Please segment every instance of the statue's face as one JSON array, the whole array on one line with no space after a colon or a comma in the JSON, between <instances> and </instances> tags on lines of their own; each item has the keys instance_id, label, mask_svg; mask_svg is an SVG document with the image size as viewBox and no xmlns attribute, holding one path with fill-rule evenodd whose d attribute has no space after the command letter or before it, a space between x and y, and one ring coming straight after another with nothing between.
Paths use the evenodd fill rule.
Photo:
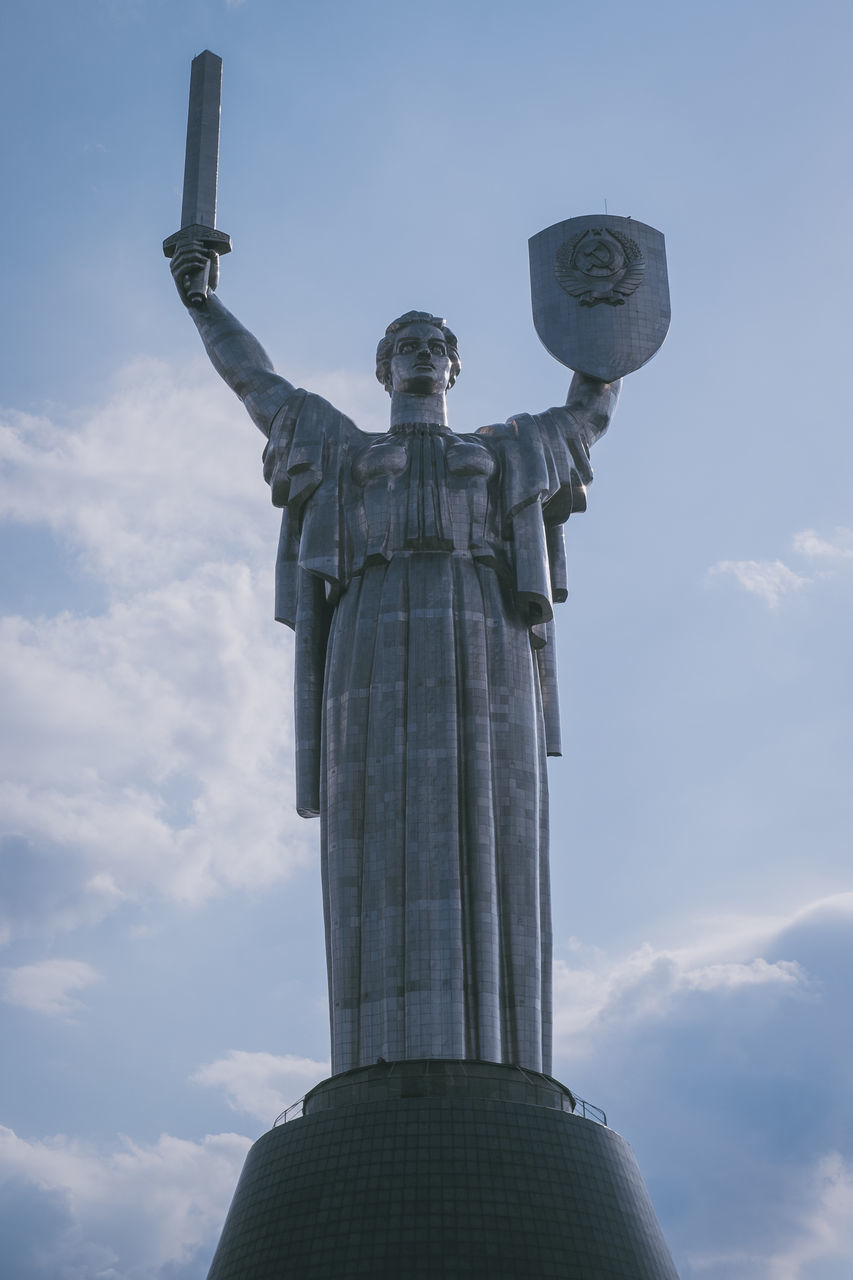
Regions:
<instances>
[{"instance_id":1,"label":"statue's face","mask_svg":"<svg viewBox=\"0 0 853 1280\"><path fill-rule=\"evenodd\" d=\"M440 329L425 322L418 322L408 326L397 333L391 364L392 389L419 395L429 395L443 393L447 390L451 374L451 363L445 339Z\"/></svg>"}]
</instances>

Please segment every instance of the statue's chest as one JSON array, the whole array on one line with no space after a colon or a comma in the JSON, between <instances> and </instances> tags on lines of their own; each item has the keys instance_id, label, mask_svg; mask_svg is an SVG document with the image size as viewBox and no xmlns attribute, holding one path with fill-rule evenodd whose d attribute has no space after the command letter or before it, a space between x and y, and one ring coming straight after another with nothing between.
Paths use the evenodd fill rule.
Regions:
<instances>
[{"instance_id":1,"label":"statue's chest","mask_svg":"<svg viewBox=\"0 0 853 1280\"><path fill-rule=\"evenodd\" d=\"M481 544L486 534L497 467L496 459L489 449L477 440L416 428L408 428L373 441L354 458L352 472L355 488L362 495L361 512L369 545L368 556L379 554L386 558L395 551L411 549L436 550L469 550Z\"/></svg>"}]
</instances>

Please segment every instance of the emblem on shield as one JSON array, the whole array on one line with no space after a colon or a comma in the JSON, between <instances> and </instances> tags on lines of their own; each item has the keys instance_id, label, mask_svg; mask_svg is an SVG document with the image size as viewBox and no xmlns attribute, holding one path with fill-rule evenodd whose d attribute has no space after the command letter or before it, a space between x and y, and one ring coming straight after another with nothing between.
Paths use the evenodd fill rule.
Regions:
<instances>
[{"instance_id":1,"label":"emblem on shield","mask_svg":"<svg viewBox=\"0 0 853 1280\"><path fill-rule=\"evenodd\" d=\"M612 215L587 215L558 223L535 236L529 241L533 313L536 332L547 349L560 363L608 382L640 368L659 350L669 327L670 311L664 236L648 225Z\"/></svg>"},{"instance_id":2,"label":"emblem on shield","mask_svg":"<svg viewBox=\"0 0 853 1280\"><path fill-rule=\"evenodd\" d=\"M645 269L645 262L642 252L636 242L623 234L600 227L594 227L580 232L558 250L555 261L555 272L559 285L583 306L591 307L601 303L624 305L625 300L641 283Z\"/></svg>"}]
</instances>

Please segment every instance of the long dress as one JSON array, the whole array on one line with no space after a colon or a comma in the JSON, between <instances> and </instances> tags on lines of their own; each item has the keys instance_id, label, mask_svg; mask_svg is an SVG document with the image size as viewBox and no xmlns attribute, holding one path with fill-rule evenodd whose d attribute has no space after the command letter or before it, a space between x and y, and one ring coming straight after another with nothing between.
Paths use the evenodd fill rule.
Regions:
<instances>
[{"instance_id":1,"label":"long dress","mask_svg":"<svg viewBox=\"0 0 853 1280\"><path fill-rule=\"evenodd\" d=\"M334 1073L377 1061L422 1058L486 1059L551 1072L551 960L546 755L560 753L551 605L566 595L562 522L585 504L585 484L591 477L582 424L565 408L458 435L436 425L405 424L382 435L365 434L321 398L294 390L273 421L264 467L276 504L284 508L277 572L277 617L296 631L297 808L305 817L319 812Z\"/></svg>"}]
</instances>

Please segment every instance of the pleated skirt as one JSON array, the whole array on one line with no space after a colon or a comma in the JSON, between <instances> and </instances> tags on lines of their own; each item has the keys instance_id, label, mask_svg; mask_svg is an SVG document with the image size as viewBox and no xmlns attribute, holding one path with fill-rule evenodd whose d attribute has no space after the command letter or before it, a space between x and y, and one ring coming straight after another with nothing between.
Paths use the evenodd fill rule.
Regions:
<instances>
[{"instance_id":1,"label":"pleated skirt","mask_svg":"<svg viewBox=\"0 0 853 1280\"><path fill-rule=\"evenodd\" d=\"M349 585L336 606L328 645L324 693L321 806L323 883L329 975L333 1073L386 1058L473 1058L514 1063L550 1073L551 997L551 944L547 838L547 777L538 674L527 627L514 610L510 589L492 569L463 553L416 551L365 568Z\"/></svg>"}]
</instances>

